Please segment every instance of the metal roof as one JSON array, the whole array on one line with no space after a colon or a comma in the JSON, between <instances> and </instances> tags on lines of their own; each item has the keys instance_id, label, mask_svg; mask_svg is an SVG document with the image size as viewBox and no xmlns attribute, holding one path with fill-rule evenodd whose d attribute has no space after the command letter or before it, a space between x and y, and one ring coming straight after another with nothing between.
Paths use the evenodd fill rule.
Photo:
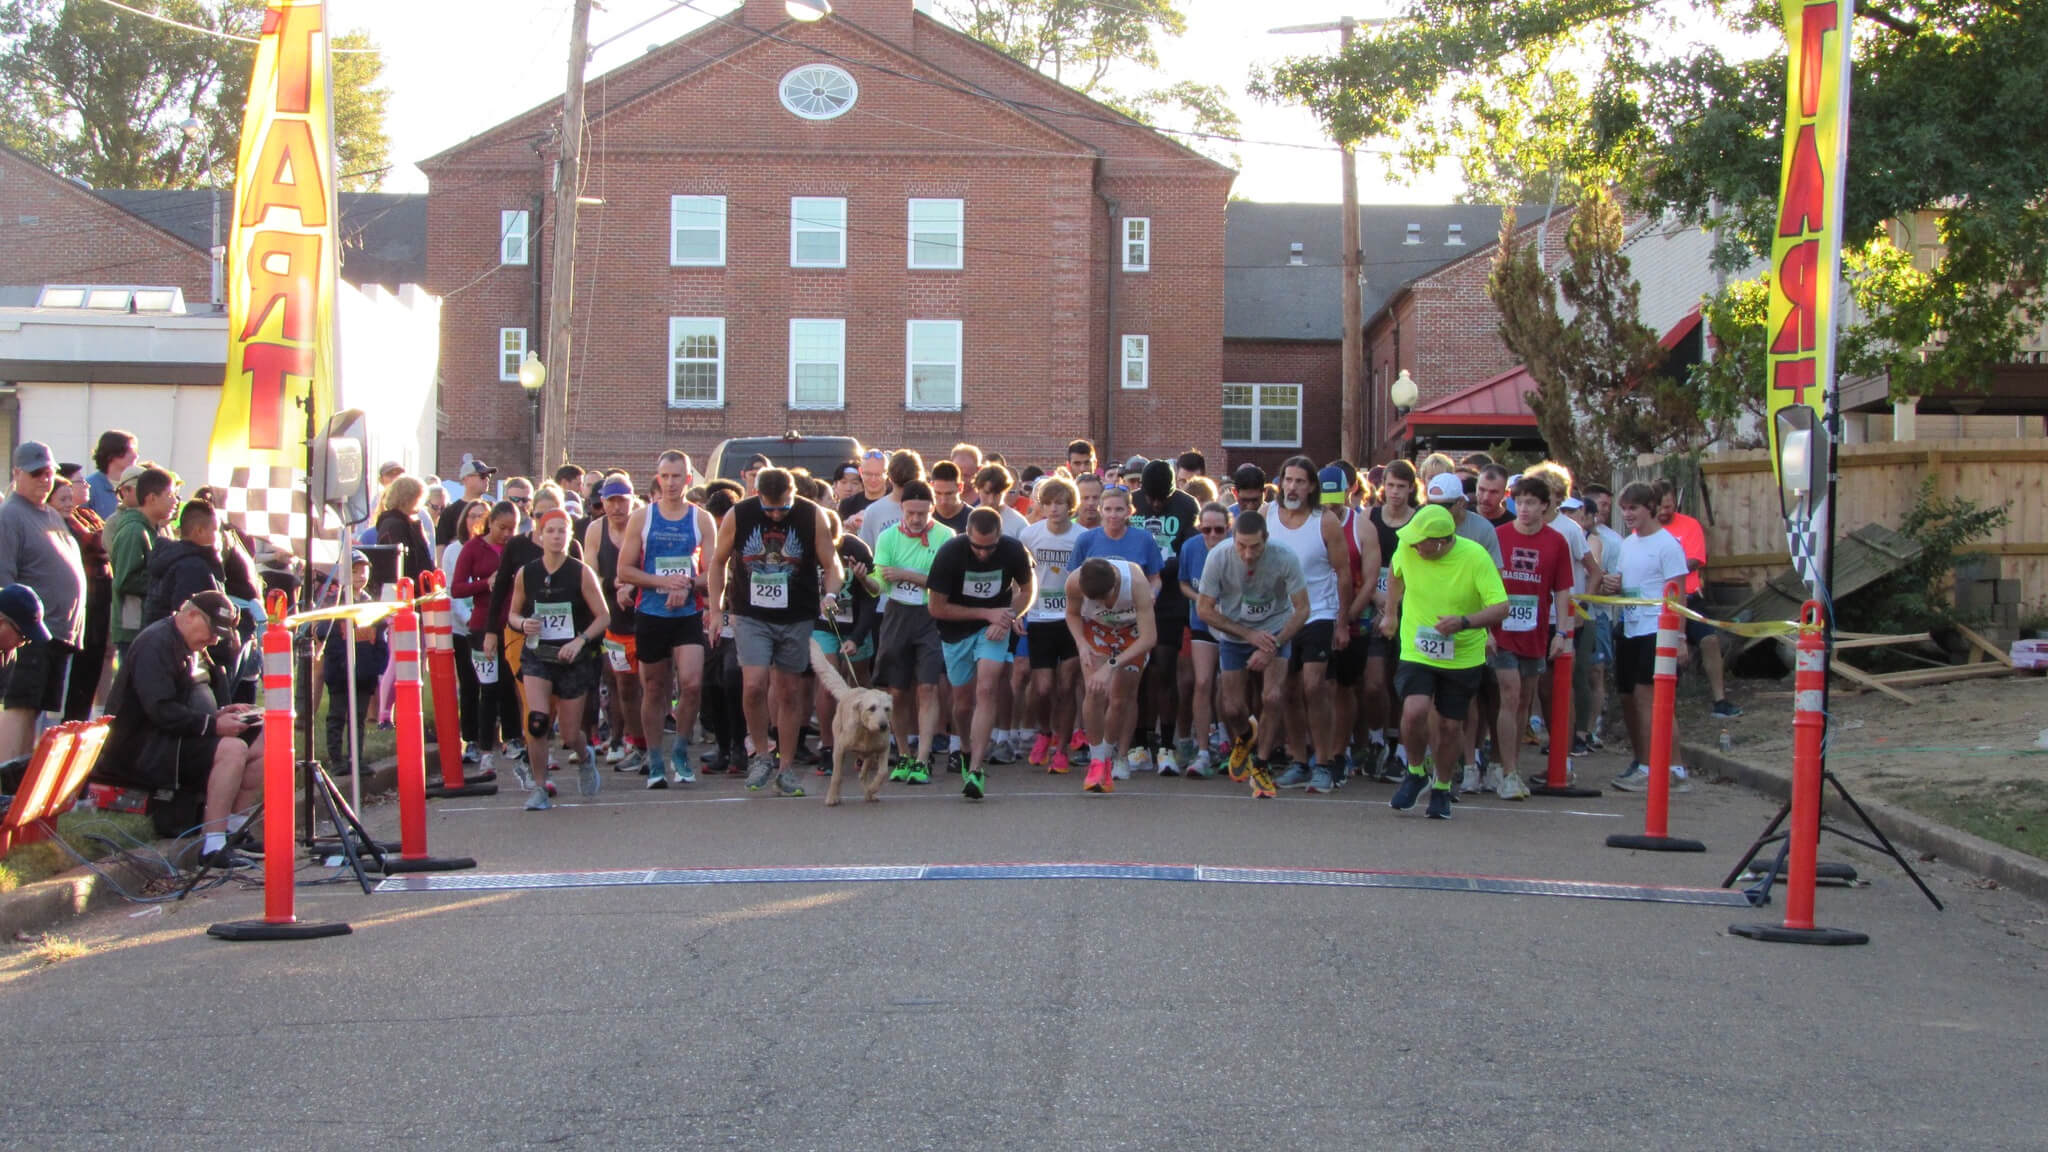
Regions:
<instances>
[{"instance_id":1,"label":"metal roof","mask_svg":"<svg viewBox=\"0 0 2048 1152\"><path fill-rule=\"evenodd\" d=\"M374 283L395 291L405 283L424 284L426 275L426 198L425 194L340 193L341 278L356 287ZM205 252L213 244L214 193L210 190L156 190L94 189L93 193L111 204L176 235ZM233 213L232 190L222 189L219 194L220 242L226 244Z\"/></svg>"}]
</instances>

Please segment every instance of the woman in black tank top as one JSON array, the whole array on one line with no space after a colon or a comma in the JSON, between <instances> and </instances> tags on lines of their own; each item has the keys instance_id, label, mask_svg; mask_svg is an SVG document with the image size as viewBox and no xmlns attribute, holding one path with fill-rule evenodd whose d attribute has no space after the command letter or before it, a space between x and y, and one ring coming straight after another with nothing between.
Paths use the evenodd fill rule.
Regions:
<instances>
[{"instance_id":1,"label":"woman in black tank top","mask_svg":"<svg viewBox=\"0 0 2048 1152\"><path fill-rule=\"evenodd\" d=\"M583 733L584 698L596 687L601 638L610 616L595 572L569 555L570 518L558 508L544 513L536 527L543 555L522 567L514 578L508 624L526 635L519 672L527 709L526 740L529 757L520 783L532 789L526 807L533 811L551 807L546 790L552 717L565 737ZM579 789L586 797L599 791L595 749L585 744L578 754Z\"/></svg>"}]
</instances>

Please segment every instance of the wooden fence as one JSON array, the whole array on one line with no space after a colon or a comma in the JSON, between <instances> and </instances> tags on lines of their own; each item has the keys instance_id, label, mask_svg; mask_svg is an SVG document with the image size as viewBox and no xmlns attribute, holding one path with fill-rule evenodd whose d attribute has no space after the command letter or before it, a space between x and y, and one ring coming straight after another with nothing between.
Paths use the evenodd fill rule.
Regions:
<instances>
[{"instance_id":1,"label":"wooden fence","mask_svg":"<svg viewBox=\"0 0 2048 1152\"><path fill-rule=\"evenodd\" d=\"M1939 495L1965 498L1986 507L2005 505L2010 516L2004 528L1966 550L1995 559L2000 570L1986 575L2021 582L2021 603L2036 611L2048 611L2048 440L1977 439L1853 444L1839 449L1837 532L1841 536L1873 522L1897 530L1916 499L1922 479L1932 475ZM1718 583L1743 582L1757 588L1790 565L1778 490L1767 449L1711 455L1701 462L1703 506L1695 511L1706 525L1709 549L1709 579Z\"/></svg>"}]
</instances>

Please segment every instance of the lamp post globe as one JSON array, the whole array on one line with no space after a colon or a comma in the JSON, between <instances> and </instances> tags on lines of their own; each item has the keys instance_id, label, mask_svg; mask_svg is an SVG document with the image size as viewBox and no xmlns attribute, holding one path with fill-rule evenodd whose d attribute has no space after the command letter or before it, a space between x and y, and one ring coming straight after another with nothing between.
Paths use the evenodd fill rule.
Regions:
<instances>
[{"instance_id":1,"label":"lamp post globe","mask_svg":"<svg viewBox=\"0 0 2048 1152\"><path fill-rule=\"evenodd\" d=\"M785 12L790 18L805 22L812 22L822 19L831 14L832 8L829 0L785 0Z\"/></svg>"},{"instance_id":2,"label":"lamp post globe","mask_svg":"<svg viewBox=\"0 0 2048 1152\"><path fill-rule=\"evenodd\" d=\"M1419 397L1419 388L1407 369L1402 369L1389 387L1389 400L1398 412L1404 414L1412 410L1417 404Z\"/></svg>"}]
</instances>

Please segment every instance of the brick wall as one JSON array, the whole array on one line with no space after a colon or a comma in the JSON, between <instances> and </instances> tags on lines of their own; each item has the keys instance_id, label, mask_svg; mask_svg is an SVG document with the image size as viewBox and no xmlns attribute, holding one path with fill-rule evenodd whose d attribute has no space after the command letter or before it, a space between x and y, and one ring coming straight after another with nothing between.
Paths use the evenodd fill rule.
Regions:
<instances>
[{"instance_id":1,"label":"brick wall","mask_svg":"<svg viewBox=\"0 0 2048 1152\"><path fill-rule=\"evenodd\" d=\"M208 254L93 195L90 191L52 173L13 152L0 147L0 283L22 285L61 283L141 284L182 288L188 305L203 308L211 298L211 263Z\"/></svg>"},{"instance_id":2,"label":"brick wall","mask_svg":"<svg viewBox=\"0 0 2048 1152\"><path fill-rule=\"evenodd\" d=\"M1225 450L1227 458L1221 462L1211 453L1210 474L1227 477L1230 469L1245 461L1256 463L1270 475L1276 475L1280 464L1292 455L1306 455L1320 464L1336 459L1340 455L1342 355L1340 342L1226 340L1223 345L1223 381L1227 383L1293 383L1303 385L1300 447L1232 447Z\"/></svg>"}]
</instances>

